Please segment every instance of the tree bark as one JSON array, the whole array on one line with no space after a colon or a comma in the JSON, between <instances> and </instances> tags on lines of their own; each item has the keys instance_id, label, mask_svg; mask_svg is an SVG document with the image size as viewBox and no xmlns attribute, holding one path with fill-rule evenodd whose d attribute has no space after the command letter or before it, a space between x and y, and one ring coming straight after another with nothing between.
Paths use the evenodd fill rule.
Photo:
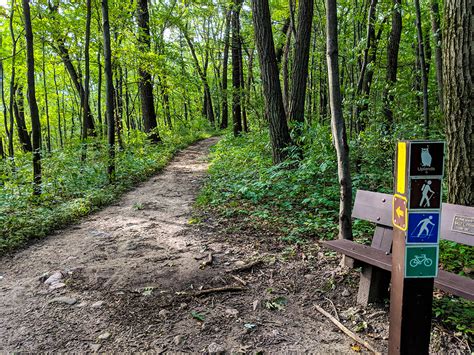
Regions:
<instances>
[{"instance_id":1,"label":"tree bark","mask_svg":"<svg viewBox=\"0 0 474 355\"><path fill-rule=\"evenodd\" d=\"M352 184L350 172L349 149L347 141L346 132L342 109L342 103L339 79L338 52L337 11L337 5L336 0L326 0L326 13L327 53L327 59L331 116L331 127L337 155L338 173L340 188L339 230L339 238L344 239L352 239L351 209L352 199Z\"/></svg>"},{"instance_id":2,"label":"tree bark","mask_svg":"<svg viewBox=\"0 0 474 355\"><path fill-rule=\"evenodd\" d=\"M114 106L114 89L113 84L112 63L109 16L108 5L108 0L101 0L102 7L103 27L104 62L105 62L104 68L106 85L106 106L108 146L108 164L107 171L109 182L113 182L115 177L115 129Z\"/></svg>"},{"instance_id":3,"label":"tree bark","mask_svg":"<svg viewBox=\"0 0 474 355\"><path fill-rule=\"evenodd\" d=\"M84 48L85 54L85 67L84 90L84 96L82 104L83 115L82 130L82 139L83 141L87 140L89 127L88 118L90 115L90 107L89 103L90 95L90 49L89 51L90 43L91 21L91 0L86 0L86 19L85 40L85 44Z\"/></svg>"},{"instance_id":4,"label":"tree bark","mask_svg":"<svg viewBox=\"0 0 474 355\"><path fill-rule=\"evenodd\" d=\"M18 136L23 152L32 152L33 148L30 136L30 134L27 129L25 118L24 107L24 101L23 86L18 86L15 82L13 89L13 105L14 113L16 121Z\"/></svg>"},{"instance_id":5,"label":"tree bark","mask_svg":"<svg viewBox=\"0 0 474 355\"><path fill-rule=\"evenodd\" d=\"M438 100L442 111L444 107L443 96L443 70L442 47L442 36L440 24L440 18L438 0L431 0L431 12L432 30L434 38L435 44L435 62L436 76L438 87Z\"/></svg>"},{"instance_id":6,"label":"tree bark","mask_svg":"<svg viewBox=\"0 0 474 355\"><path fill-rule=\"evenodd\" d=\"M39 114L36 98L35 85L34 53L34 45L30 11L29 0L23 0L23 8L26 44L27 56L27 64L28 100L29 104L32 128L33 168L33 194L37 195L41 194L41 153L40 149L41 139L41 130Z\"/></svg>"},{"instance_id":7,"label":"tree bark","mask_svg":"<svg viewBox=\"0 0 474 355\"><path fill-rule=\"evenodd\" d=\"M474 93L473 81L474 65L474 41L472 27L474 25L472 1L468 0L445 0L443 44L443 64L444 107L448 156L446 169L448 178L448 202L469 206L474 206L474 190L473 186L474 170L474 144L473 121Z\"/></svg>"},{"instance_id":8,"label":"tree bark","mask_svg":"<svg viewBox=\"0 0 474 355\"><path fill-rule=\"evenodd\" d=\"M311 31L313 16L314 0L300 1L298 5L298 21L295 42L294 59L292 73L292 88L290 93L289 108L289 119L300 123L304 123L304 112L306 92L308 73L309 54L311 39Z\"/></svg>"},{"instance_id":9,"label":"tree bark","mask_svg":"<svg viewBox=\"0 0 474 355\"><path fill-rule=\"evenodd\" d=\"M45 42L43 37L42 39L42 67L44 96L45 102L46 124L47 122L47 150L50 155L51 151L51 128L50 124L49 107L48 99L47 80L46 70L45 63Z\"/></svg>"},{"instance_id":10,"label":"tree bark","mask_svg":"<svg viewBox=\"0 0 474 355\"><path fill-rule=\"evenodd\" d=\"M241 64L241 60L240 23L239 19L242 2L241 0L234 0L232 12L232 81L233 89L232 104L233 130L234 136L240 135L242 131L242 110L241 103L242 89L241 70L242 72Z\"/></svg>"},{"instance_id":11,"label":"tree bark","mask_svg":"<svg viewBox=\"0 0 474 355\"><path fill-rule=\"evenodd\" d=\"M394 100L394 96L392 92L393 88L397 81L398 61L398 55L399 51L402 27L401 4L401 0L393 0L392 19L391 31L387 51L387 59L386 82L383 94L383 112L385 117L384 124L384 131L388 136L393 130L394 120L392 106Z\"/></svg>"},{"instance_id":12,"label":"tree bark","mask_svg":"<svg viewBox=\"0 0 474 355\"><path fill-rule=\"evenodd\" d=\"M224 40L223 64L222 67L222 117L221 121L220 128L223 129L227 128L228 124L228 97L227 93L228 85L228 65L230 34L230 26L232 10L230 8L226 16L226 20Z\"/></svg>"},{"instance_id":13,"label":"tree bark","mask_svg":"<svg viewBox=\"0 0 474 355\"><path fill-rule=\"evenodd\" d=\"M159 142L161 140L157 128L157 122L154 104L153 89L152 78L144 63L140 64L139 72L140 84L139 82L142 112L142 118L145 132L149 135L150 140L155 143ZM143 55L150 50L150 32L149 19L148 0L138 0L138 8L137 10L138 16L139 37L140 49Z\"/></svg>"},{"instance_id":14,"label":"tree bark","mask_svg":"<svg viewBox=\"0 0 474 355\"><path fill-rule=\"evenodd\" d=\"M418 49L420 68L422 81L423 99L423 106L424 128L424 135L425 139L429 139L429 129L430 121L429 117L428 94L428 76L426 63L425 52L422 29L422 24L420 6L419 0L414 0L416 15L416 21L418 44Z\"/></svg>"},{"instance_id":15,"label":"tree bark","mask_svg":"<svg viewBox=\"0 0 474 355\"><path fill-rule=\"evenodd\" d=\"M272 146L272 157L275 164L282 162L287 156L285 149L291 144L291 140L287 124L285 111L283 103L277 63L271 25L271 18L268 0L252 0L252 8L256 42L260 64L263 90L264 94L265 108L269 123L270 138Z\"/></svg>"}]
</instances>

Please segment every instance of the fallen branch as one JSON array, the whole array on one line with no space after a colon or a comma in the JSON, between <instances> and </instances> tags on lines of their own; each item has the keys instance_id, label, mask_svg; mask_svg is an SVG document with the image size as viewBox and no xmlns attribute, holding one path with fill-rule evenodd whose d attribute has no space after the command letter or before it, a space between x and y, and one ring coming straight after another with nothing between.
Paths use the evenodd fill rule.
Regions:
<instances>
[{"instance_id":1,"label":"fallen branch","mask_svg":"<svg viewBox=\"0 0 474 355\"><path fill-rule=\"evenodd\" d=\"M245 288L238 286L225 286L223 287L213 288L201 290L196 292L191 295L196 296L200 296L209 294L213 293L230 292L237 292L245 290Z\"/></svg>"},{"instance_id":2,"label":"fallen branch","mask_svg":"<svg viewBox=\"0 0 474 355\"><path fill-rule=\"evenodd\" d=\"M328 318L342 331L351 338L369 350L376 354L382 354L379 352L370 344L351 331L346 327L330 314L323 309L319 306L315 305L316 310Z\"/></svg>"},{"instance_id":3,"label":"fallen branch","mask_svg":"<svg viewBox=\"0 0 474 355\"><path fill-rule=\"evenodd\" d=\"M233 275L229 275L233 278L240 283L245 286L247 285L247 282L237 276Z\"/></svg>"},{"instance_id":4,"label":"fallen branch","mask_svg":"<svg viewBox=\"0 0 474 355\"><path fill-rule=\"evenodd\" d=\"M230 270L228 270L226 271L232 273L236 272L239 272L248 270L261 263L262 263L262 260L259 259L259 260L254 261L235 268Z\"/></svg>"}]
</instances>

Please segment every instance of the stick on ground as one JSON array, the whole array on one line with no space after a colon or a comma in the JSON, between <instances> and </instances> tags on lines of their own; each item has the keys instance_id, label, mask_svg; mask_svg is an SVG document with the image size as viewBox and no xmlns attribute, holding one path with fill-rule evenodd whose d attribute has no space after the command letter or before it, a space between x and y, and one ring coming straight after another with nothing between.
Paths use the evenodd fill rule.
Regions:
<instances>
[{"instance_id":1,"label":"stick on ground","mask_svg":"<svg viewBox=\"0 0 474 355\"><path fill-rule=\"evenodd\" d=\"M357 342L365 347L369 350L376 354L380 354L371 344L361 338L346 327L330 314L323 309L319 306L315 305L316 310L328 318L342 331L347 335Z\"/></svg>"},{"instance_id":2,"label":"stick on ground","mask_svg":"<svg viewBox=\"0 0 474 355\"><path fill-rule=\"evenodd\" d=\"M225 286L223 287L213 288L201 290L194 293L193 292L193 296L200 296L213 293L228 292L237 292L245 290L245 288L238 286Z\"/></svg>"},{"instance_id":3,"label":"stick on ground","mask_svg":"<svg viewBox=\"0 0 474 355\"><path fill-rule=\"evenodd\" d=\"M261 263L262 263L262 260L257 260L252 262L251 262L241 266L227 271L227 272L231 272L231 273L235 272L239 272L248 270Z\"/></svg>"}]
</instances>

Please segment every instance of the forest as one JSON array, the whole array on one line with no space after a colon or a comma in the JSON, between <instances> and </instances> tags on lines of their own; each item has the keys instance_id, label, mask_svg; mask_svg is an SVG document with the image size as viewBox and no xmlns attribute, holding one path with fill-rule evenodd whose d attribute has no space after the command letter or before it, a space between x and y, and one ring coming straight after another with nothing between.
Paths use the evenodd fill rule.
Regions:
<instances>
[{"instance_id":1,"label":"forest","mask_svg":"<svg viewBox=\"0 0 474 355\"><path fill-rule=\"evenodd\" d=\"M260 292L268 296L258 304L279 323L292 306L290 296L275 291L278 286L297 296L298 287L310 294L304 279L286 286L310 269L328 292L326 299L338 310L350 308L350 299L340 296L340 290L357 293L357 271L344 269L336 254L321 247L321 240L348 239L370 245L374 225L350 217L358 189L392 194L396 144L403 140L434 140L447 142L442 202L474 207L473 75L474 71L473 4L467 0L110 0L0 0L0 285L12 270L28 270L30 279L60 269L61 286L47 295L62 297L93 292L107 306L131 306L128 317L101 311L101 324L116 324L116 328L92 334L84 327L79 332L92 343L61 339L54 346L48 337L0 338L7 351L99 351L142 350L230 352L231 334L221 343L206 333L223 325L205 302L170 300L164 290L168 274L152 279L145 274L188 265L183 258L190 257L202 283L197 292L219 289L213 270L235 251L235 261L260 252L267 268L281 262L274 284L240 300L251 304ZM473 302L435 290L431 351L471 351L474 339L474 311ZM443 239L440 244L440 269L473 279L474 247ZM283 349L267 338L259 319L244 321L243 351L287 351L293 335L286 334ZM147 330L127 346L118 335L146 323L145 308L160 325L159 333L172 333L171 339L149 343ZM61 333L69 323L66 311L42 318L33 307L37 326ZM351 313L352 331L370 338L387 318L376 325ZM173 319L184 312L203 328L193 330ZM296 350L327 350L316 340L305 340ZM253 273L248 278L232 275L239 287L256 282L259 276ZM162 260L158 249L165 245L170 251L182 242L185 246ZM191 297L179 287L189 275L170 287L180 297ZM188 241L206 244L196 257ZM96 302L74 296L71 306ZM238 318L236 307L224 308L227 317ZM150 256L163 263L149 268ZM95 242L101 235L112 237L109 242ZM352 344L337 351L359 351ZM8 311L0 312L1 321L8 321ZM121 259L124 265L113 264L109 258ZM140 231L128 231L143 222Z\"/></svg>"}]
</instances>

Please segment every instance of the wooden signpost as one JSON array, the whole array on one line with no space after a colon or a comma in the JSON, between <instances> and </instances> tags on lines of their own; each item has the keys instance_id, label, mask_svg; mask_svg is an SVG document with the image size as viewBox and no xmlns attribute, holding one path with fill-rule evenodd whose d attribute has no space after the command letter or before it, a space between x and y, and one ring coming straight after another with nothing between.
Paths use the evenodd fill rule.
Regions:
<instances>
[{"instance_id":1,"label":"wooden signpost","mask_svg":"<svg viewBox=\"0 0 474 355\"><path fill-rule=\"evenodd\" d=\"M394 179L395 191L392 207L393 230L391 291L389 345L389 354L428 354L430 340L433 290L434 279L438 273L439 235L441 217L442 181L444 170L444 142L420 141L398 141Z\"/></svg>"}]
</instances>

